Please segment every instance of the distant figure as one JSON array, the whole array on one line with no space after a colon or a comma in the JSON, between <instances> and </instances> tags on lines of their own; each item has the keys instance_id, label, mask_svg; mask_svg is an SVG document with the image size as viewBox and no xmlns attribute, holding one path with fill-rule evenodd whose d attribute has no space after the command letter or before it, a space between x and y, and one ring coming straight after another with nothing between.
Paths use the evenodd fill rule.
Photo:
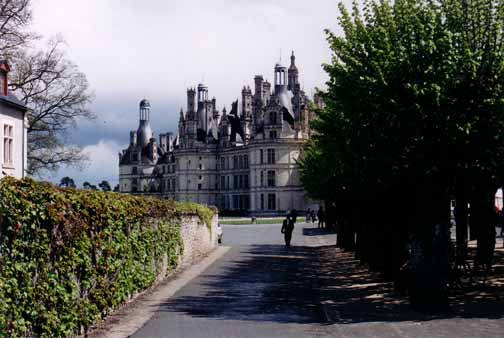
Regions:
<instances>
[{"instance_id":1,"label":"distant figure","mask_svg":"<svg viewBox=\"0 0 504 338\"><path fill-rule=\"evenodd\" d=\"M320 206L320 207L317 214L318 220L318 228L324 228L324 224L325 216L324 211L322 206Z\"/></svg>"},{"instance_id":2,"label":"distant figure","mask_svg":"<svg viewBox=\"0 0 504 338\"><path fill-rule=\"evenodd\" d=\"M297 219L297 213L295 209L293 209L293 210L289 212L286 218L283 222L282 228L281 231L284 235L285 243L286 247L290 248L290 244L292 236L292 231L293 233L295 223Z\"/></svg>"},{"instance_id":3,"label":"distant figure","mask_svg":"<svg viewBox=\"0 0 504 338\"><path fill-rule=\"evenodd\" d=\"M316 215L314 210L311 210L311 213L312 223L315 223L316 221Z\"/></svg>"},{"instance_id":4,"label":"distant figure","mask_svg":"<svg viewBox=\"0 0 504 338\"><path fill-rule=\"evenodd\" d=\"M306 212L306 221L305 219L306 223L310 223L311 215L311 211L309 207Z\"/></svg>"}]
</instances>

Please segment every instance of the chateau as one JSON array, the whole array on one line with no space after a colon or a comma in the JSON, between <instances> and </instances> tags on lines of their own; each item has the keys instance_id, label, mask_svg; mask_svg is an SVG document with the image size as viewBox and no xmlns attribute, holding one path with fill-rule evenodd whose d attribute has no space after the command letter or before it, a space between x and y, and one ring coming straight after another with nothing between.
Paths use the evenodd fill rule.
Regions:
<instances>
[{"instance_id":1,"label":"chateau","mask_svg":"<svg viewBox=\"0 0 504 338\"><path fill-rule=\"evenodd\" d=\"M130 132L130 145L119 154L119 179L120 191L124 193L145 194L217 206L220 210L239 211L252 215L271 215L283 213L290 209L304 210L310 206L300 182L297 160L304 144L311 137L309 123L315 114L310 109L309 100L299 85L299 73L293 52L289 69L277 63L274 69L274 87L260 75L254 77L254 91L249 87L242 87L241 102L234 101L231 111L227 112L225 108L220 113L216 107L216 98L209 99L207 87L200 83L196 89L187 89L187 110L180 113L177 136L172 133L160 134L158 141L154 137L150 122L150 103L146 100L140 101L140 120L138 130ZM315 96L315 104L321 104L319 99Z\"/></svg>"}]
</instances>

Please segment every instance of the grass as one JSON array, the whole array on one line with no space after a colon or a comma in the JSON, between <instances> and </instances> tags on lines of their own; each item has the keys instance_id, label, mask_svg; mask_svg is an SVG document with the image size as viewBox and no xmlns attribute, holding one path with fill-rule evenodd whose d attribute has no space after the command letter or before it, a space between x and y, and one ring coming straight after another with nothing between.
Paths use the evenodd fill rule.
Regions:
<instances>
[{"instance_id":1,"label":"grass","mask_svg":"<svg viewBox=\"0 0 504 338\"><path fill-rule=\"evenodd\" d=\"M252 224L252 223L251 219L243 220L235 220L230 219L226 220L219 220L220 225L248 225ZM281 224L284 218L275 218L273 219L257 219L255 224Z\"/></svg>"}]
</instances>

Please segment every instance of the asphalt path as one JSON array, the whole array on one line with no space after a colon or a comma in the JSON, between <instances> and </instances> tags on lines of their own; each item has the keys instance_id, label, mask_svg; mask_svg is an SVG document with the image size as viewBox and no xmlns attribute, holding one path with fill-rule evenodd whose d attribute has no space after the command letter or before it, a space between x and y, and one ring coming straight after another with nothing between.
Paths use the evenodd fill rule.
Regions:
<instances>
[{"instance_id":1,"label":"asphalt path","mask_svg":"<svg viewBox=\"0 0 504 338\"><path fill-rule=\"evenodd\" d=\"M285 248L279 225L224 225L223 245L232 247L229 251L193 280L164 302L149 321L131 337L137 338L234 337L282 337L397 338L401 337L422 338L504 338L504 303L498 299L493 302L495 311L478 315L468 314L423 318L412 311L406 301L394 295L390 284L382 283L370 274L365 267L360 267L351 254L335 249L336 235L307 224L298 223L295 228L291 248ZM487 307L475 301L475 307Z\"/></svg>"},{"instance_id":2,"label":"asphalt path","mask_svg":"<svg viewBox=\"0 0 504 338\"><path fill-rule=\"evenodd\" d=\"M224 225L223 245L232 247L228 253L208 268L204 273L187 285L166 302L146 325L134 334L134 338L177 337L298 337L319 335L319 324L327 321L322 304L313 303L310 294L312 286L304 284L307 260L311 258L311 248L335 245L336 235L315 229L309 224L298 223L294 230L291 248L286 248L280 231L281 225Z\"/></svg>"}]
</instances>

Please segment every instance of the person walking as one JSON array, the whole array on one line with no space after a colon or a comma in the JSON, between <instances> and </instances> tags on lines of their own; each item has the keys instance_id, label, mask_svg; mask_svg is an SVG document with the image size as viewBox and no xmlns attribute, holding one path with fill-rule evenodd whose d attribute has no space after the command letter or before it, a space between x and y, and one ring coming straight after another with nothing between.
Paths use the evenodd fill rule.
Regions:
<instances>
[{"instance_id":1,"label":"person walking","mask_svg":"<svg viewBox=\"0 0 504 338\"><path fill-rule=\"evenodd\" d=\"M293 209L293 210L289 212L286 218L283 222L281 232L284 234L285 244L288 249L290 246L291 241L295 223L297 219L297 213L295 209Z\"/></svg>"},{"instance_id":2,"label":"person walking","mask_svg":"<svg viewBox=\"0 0 504 338\"><path fill-rule=\"evenodd\" d=\"M318 228L324 228L324 226L325 216L324 211L322 206L321 205L317 213L318 221Z\"/></svg>"}]
</instances>

